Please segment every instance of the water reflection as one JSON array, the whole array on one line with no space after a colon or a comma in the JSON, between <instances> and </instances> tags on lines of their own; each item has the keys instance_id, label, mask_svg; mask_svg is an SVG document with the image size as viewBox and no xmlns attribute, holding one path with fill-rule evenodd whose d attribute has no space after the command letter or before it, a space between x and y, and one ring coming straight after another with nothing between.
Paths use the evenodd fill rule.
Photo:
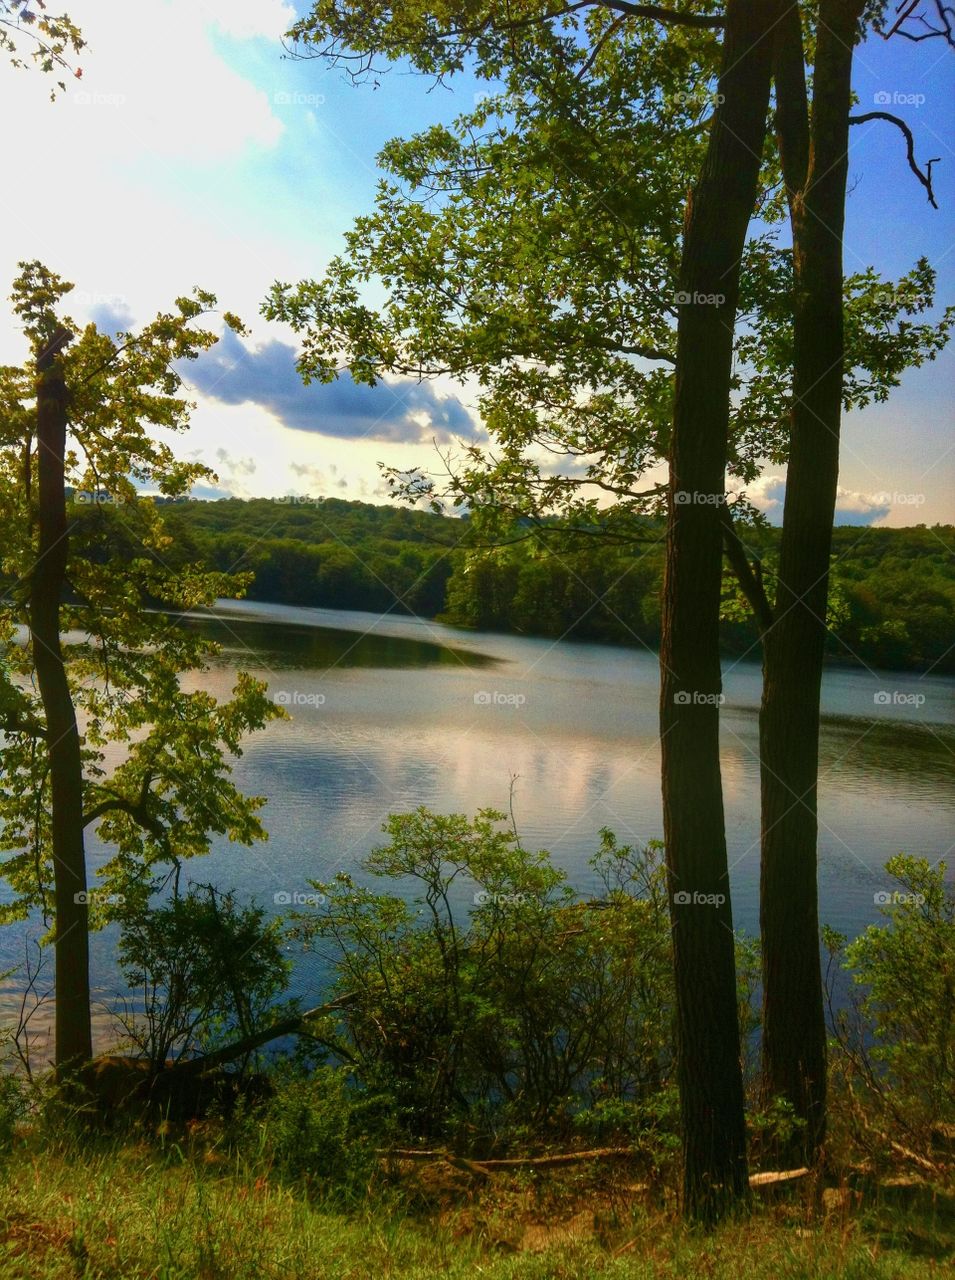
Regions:
<instances>
[{"instance_id":1,"label":"water reflection","mask_svg":"<svg viewBox=\"0 0 955 1280\"><path fill-rule=\"evenodd\" d=\"M306 892L311 879L327 879L340 867L354 872L358 860L381 840L381 825L389 813L424 805L440 811L473 812L482 805L507 809L511 788L525 846L549 849L579 890L594 888L587 864L607 826L623 841L638 843L662 837L657 729L657 659L650 653L594 645L471 634L417 620L224 601L219 616L188 619L221 642L224 650L210 671L191 678L193 684L226 698L240 668L257 672L293 715L252 738L234 770L240 788L268 798L263 817L271 838L250 850L221 841L189 871L193 878L239 889L273 909L275 894ZM878 917L873 895L886 886L883 864L900 850L937 860L949 851L955 810L953 680L837 669L826 673L820 761L819 883L821 920L853 935ZM722 763L735 921L753 934L758 928L759 828L758 711L761 675L755 665L727 664L722 725ZM116 993L111 936L94 940L94 973L105 997ZM0 972L22 958L22 932L0 930ZM313 960L299 965L296 986L309 999L322 976ZM90 861L100 866L110 852L90 841Z\"/></svg>"}]
</instances>

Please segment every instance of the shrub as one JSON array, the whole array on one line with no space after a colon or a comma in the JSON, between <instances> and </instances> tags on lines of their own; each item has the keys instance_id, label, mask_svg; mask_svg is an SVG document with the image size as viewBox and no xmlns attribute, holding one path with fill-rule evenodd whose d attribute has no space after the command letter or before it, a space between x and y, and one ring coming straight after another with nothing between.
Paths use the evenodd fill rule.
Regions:
<instances>
[{"instance_id":1,"label":"shrub","mask_svg":"<svg viewBox=\"0 0 955 1280\"><path fill-rule=\"evenodd\" d=\"M287 985L289 965L283 952L281 924L267 920L260 906L239 906L233 893L223 893L208 885L196 885L160 906L137 905L124 913L119 944L119 965L129 985L143 992L143 1013L122 1018L126 1033L156 1069L172 1055L192 1054L229 1030L245 1035L256 1028Z\"/></svg>"},{"instance_id":2,"label":"shrub","mask_svg":"<svg viewBox=\"0 0 955 1280\"><path fill-rule=\"evenodd\" d=\"M343 1070L323 1066L307 1076L289 1071L276 1081L275 1093L265 1104L251 1110L241 1110L230 1129L234 1143L244 1153L254 1152L279 1174L301 1182L314 1193L326 1198L345 1199L363 1197L378 1167L375 1147L388 1141L392 1129L390 1099L365 1095L350 1085Z\"/></svg>"},{"instance_id":3,"label":"shrub","mask_svg":"<svg viewBox=\"0 0 955 1280\"><path fill-rule=\"evenodd\" d=\"M439 816L422 809L387 820L390 842L364 860L366 874L397 882L405 892L377 893L343 872L330 884L314 884L327 900L323 914L296 917L296 931L310 946L330 942L337 992L351 999L321 1034L333 1058L345 1063L366 1090L393 1095L398 1120L412 1136L449 1136L484 1151L522 1136L537 1139L581 1132L629 1132L642 1107L671 1086L673 1071L673 987L670 926L660 848L620 846L607 831L590 865L601 889L588 899L578 899L546 852L530 853L494 810L480 811L473 822L462 815ZM742 949L741 1003L747 1004L753 988L752 946Z\"/></svg>"},{"instance_id":4,"label":"shrub","mask_svg":"<svg viewBox=\"0 0 955 1280\"><path fill-rule=\"evenodd\" d=\"M27 1099L25 1090L21 1080L12 1074L5 1073L0 1069L0 1161L7 1156L12 1148L17 1126L27 1111Z\"/></svg>"},{"instance_id":5,"label":"shrub","mask_svg":"<svg viewBox=\"0 0 955 1280\"><path fill-rule=\"evenodd\" d=\"M945 884L945 863L932 867L926 860L900 855L888 861L885 868L901 888L888 895L881 911L888 923L871 926L847 947L842 936L827 930L826 941L833 959L840 958L860 996L834 1020L841 1080L864 1128L867 1115L909 1145L929 1146L933 1127L955 1121L955 897Z\"/></svg>"}]
</instances>

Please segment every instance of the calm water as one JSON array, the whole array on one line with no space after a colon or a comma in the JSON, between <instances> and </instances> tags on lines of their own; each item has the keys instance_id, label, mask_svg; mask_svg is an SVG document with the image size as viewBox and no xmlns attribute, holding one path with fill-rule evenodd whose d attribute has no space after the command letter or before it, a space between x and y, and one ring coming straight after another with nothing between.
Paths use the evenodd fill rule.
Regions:
<instances>
[{"instance_id":1,"label":"calm water","mask_svg":"<svg viewBox=\"0 0 955 1280\"><path fill-rule=\"evenodd\" d=\"M201 685L225 698L239 668L258 673L294 717L252 737L234 772L239 787L269 799L263 814L270 840L249 850L223 842L190 869L194 878L236 888L273 908L275 894L308 892L310 879L328 879L337 869L351 869L377 843L385 816L422 805L444 812L506 807L513 778L515 814L526 846L548 849L581 891L591 886L587 862L605 825L631 844L662 837L657 726L658 672L655 654L604 646L461 632L421 620L240 602L222 602L215 619L189 622L215 634L224 651ZM820 791L820 911L822 920L852 935L879 917L872 896L890 885L881 867L899 851L949 862L955 821L955 681L948 678L832 669L824 680ZM759 851L757 714L761 679L757 664L725 663L722 761L735 923L753 933L757 930ZM105 998L116 991L109 933L94 941L94 980ZM0 971L23 958L20 929L0 935ZM296 984L304 996L320 977L304 966ZM108 851L90 843L91 864L102 864Z\"/></svg>"}]
</instances>

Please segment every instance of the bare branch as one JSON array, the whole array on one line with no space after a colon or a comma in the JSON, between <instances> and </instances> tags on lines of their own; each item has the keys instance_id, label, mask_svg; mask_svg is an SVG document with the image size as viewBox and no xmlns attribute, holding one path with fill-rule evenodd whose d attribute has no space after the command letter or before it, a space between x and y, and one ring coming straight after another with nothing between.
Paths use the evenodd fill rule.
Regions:
<instances>
[{"instance_id":1,"label":"bare branch","mask_svg":"<svg viewBox=\"0 0 955 1280\"><path fill-rule=\"evenodd\" d=\"M896 126L903 134L906 140L908 165L912 171L926 190L928 199L933 208L938 209L932 185L932 165L940 161L940 156L927 161L925 172L920 169L915 159L914 138L911 129L902 119L890 113L875 111L858 116L849 116L849 125L862 124L872 120L883 120Z\"/></svg>"},{"instance_id":2,"label":"bare branch","mask_svg":"<svg viewBox=\"0 0 955 1280\"><path fill-rule=\"evenodd\" d=\"M935 8L940 26L934 26L920 13L915 20L926 29L919 34L905 30L903 25L913 14L918 3L911 3L906 12L902 13L890 30L883 34L885 39L897 34L903 38L916 43L935 38L943 38L950 47L955 48L955 9L947 5L941 0L935 0Z\"/></svg>"}]
</instances>

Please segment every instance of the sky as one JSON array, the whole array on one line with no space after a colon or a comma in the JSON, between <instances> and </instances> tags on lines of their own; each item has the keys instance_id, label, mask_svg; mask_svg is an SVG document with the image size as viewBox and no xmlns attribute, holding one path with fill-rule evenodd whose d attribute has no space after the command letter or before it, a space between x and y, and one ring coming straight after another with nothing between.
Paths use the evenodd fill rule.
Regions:
<instances>
[{"instance_id":1,"label":"sky","mask_svg":"<svg viewBox=\"0 0 955 1280\"><path fill-rule=\"evenodd\" d=\"M77 285L67 308L75 319L114 328L139 325L199 284L250 326L249 339L226 335L203 362L187 370L189 392L197 406L180 451L214 467L218 483L196 489L197 496L336 496L380 502L387 496L378 466L433 465L436 448L482 439L481 424L469 389L394 379L375 388L355 387L346 377L330 385L303 387L294 368L297 341L293 332L258 315L272 282L320 277L355 217L371 208L379 176L374 157L385 142L468 110L484 86L465 73L447 90L399 69L357 88L337 69L284 57L281 36L298 13L287 0L72 0L66 7L90 44L77 60L84 74L51 104L47 78L0 66L0 107L5 117L6 226L0 257L0 283L6 293L20 259L39 259ZM875 122L852 128L845 256L849 273L873 264L887 278L903 274L923 252L939 269L938 301L955 302L955 152L952 144L955 56L941 41L917 44L875 37L856 53L858 112L882 109L902 116L914 129L918 159L935 158L936 212L906 166L903 137L890 125ZM889 401L845 416L837 523L892 525L955 523L955 348L908 374ZM786 475L776 466L749 493L775 523L781 516ZM25 345L8 312L0 316L0 362L22 361Z\"/></svg>"}]
</instances>

